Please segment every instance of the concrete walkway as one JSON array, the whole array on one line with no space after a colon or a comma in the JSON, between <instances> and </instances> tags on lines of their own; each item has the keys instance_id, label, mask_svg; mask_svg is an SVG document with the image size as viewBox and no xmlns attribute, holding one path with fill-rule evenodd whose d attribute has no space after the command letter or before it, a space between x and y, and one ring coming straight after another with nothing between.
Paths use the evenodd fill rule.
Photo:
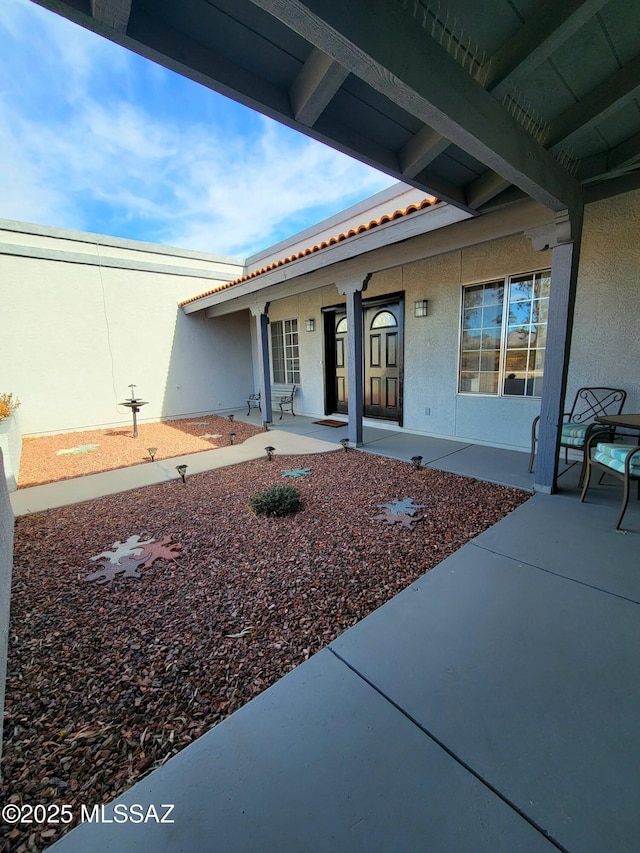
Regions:
<instances>
[{"instance_id":1,"label":"concrete walkway","mask_svg":"<svg viewBox=\"0 0 640 853\"><path fill-rule=\"evenodd\" d=\"M84 823L51 848L62 853L134 853L297 851L480 853L565 850L577 853L637 853L640 836L640 686L638 652L640 645L640 503L632 499L625 521L626 534L613 531L621 495L619 483L592 487L587 503L579 504L575 466L561 478L562 492L553 496L538 494L190 746L106 808L104 818L122 820L135 803L148 815L147 822ZM500 477L526 478L527 455L406 436L404 443L397 435L370 437L382 450L430 447L438 467L465 468L474 476L492 464ZM158 823L148 805L155 805L159 819L167 810L162 804L174 805L166 824Z\"/></svg>"},{"instance_id":2,"label":"concrete walkway","mask_svg":"<svg viewBox=\"0 0 640 853\"><path fill-rule=\"evenodd\" d=\"M15 517L36 512L176 479L180 476L176 471L176 465L187 464L187 476L239 463L263 456L267 445L274 446L276 454L304 455L337 450L336 445L308 436L275 430L252 436L243 443L109 471L18 490L9 494Z\"/></svg>"}]
</instances>

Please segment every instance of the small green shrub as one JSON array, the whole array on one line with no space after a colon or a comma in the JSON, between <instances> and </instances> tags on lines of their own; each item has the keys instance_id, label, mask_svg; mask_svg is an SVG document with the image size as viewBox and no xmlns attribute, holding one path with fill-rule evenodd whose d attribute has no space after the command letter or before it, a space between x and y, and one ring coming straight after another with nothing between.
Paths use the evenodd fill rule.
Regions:
<instances>
[{"instance_id":1,"label":"small green shrub","mask_svg":"<svg viewBox=\"0 0 640 853\"><path fill-rule=\"evenodd\" d=\"M276 485L260 493L254 495L250 498L249 505L250 509L257 515L265 515L269 517L280 517L292 514L301 509L301 503L300 496L296 489L289 485Z\"/></svg>"},{"instance_id":2,"label":"small green shrub","mask_svg":"<svg viewBox=\"0 0 640 853\"><path fill-rule=\"evenodd\" d=\"M0 396L0 421L7 417L9 417L16 408L20 405L20 401L16 398L14 401L13 394L2 393Z\"/></svg>"}]
</instances>

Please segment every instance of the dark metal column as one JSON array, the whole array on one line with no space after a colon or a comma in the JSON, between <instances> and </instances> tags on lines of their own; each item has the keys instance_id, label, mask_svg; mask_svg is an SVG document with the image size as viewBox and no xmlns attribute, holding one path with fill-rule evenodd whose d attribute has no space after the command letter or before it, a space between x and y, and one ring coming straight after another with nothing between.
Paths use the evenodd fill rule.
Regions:
<instances>
[{"instance_id":1,"label":"dark metal column","mask_svg":"<svg viewBox=\"0 0 640 853\"><path fill-rule=\"evenodd\" d=\"M564 211L557 214L552 225L529 232L535 249L552 248L551 285L549 307L549 315L538 438L538 446L535 464L535 490L553 494L557 488L557 480L560 434L566 391L582 230L582 216Z\"/></svg>"},{"instance_id":2,"label":"dark metal column","mask_svg":"<svg viewBox=\"0 0 640 853\"><path fill-rule=\"evenodd\" d=\"M272 422L271 386L268 335L268 313L269 303L258 306L252 306L250 310L256 321L257 348L262 417L263 421Z\"/></svg>"},{"instance_id":3,"label":"dark metal column","mask_svg":"<svg viewBox=\"0 0 640 853\"><path fill-rule=\"evenodd\" d=\"M347 350L348 364L347 368L348 384L348 435L350 444L357 447L363 445L363 412L364 406L363 383L363 329L362 306L362 293L366 288L371 277L369 273L363 280L359 278L337 282L336 286L339 292L346 297L347 321Z\"/></svg>"}]
</instances>

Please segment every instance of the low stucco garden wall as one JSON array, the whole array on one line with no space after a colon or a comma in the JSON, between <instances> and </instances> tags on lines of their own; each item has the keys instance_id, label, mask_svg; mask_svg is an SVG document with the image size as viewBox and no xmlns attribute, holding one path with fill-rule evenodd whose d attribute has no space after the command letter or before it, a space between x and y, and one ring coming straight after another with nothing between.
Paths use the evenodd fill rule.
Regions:
<instances>
[{"instance_id":1,"label":"low stucco garden wall","mask_svg":"<svg viewBox=\"0 0 640 853\"><path fill-rule=\"evenodd\" d=\"M9 625L11 584L13 556L14 517L10 502L5 476L2 451L0 448L0 755L2 751L2 728L4 716L4 705Z\"/></svg>"},{"instance_id":2,"label":"low stucco garden wall","mask_svg":"<svg viewBox=\"0 0 640 853\"><path fill-rule=\"evenodd\" d=\"M4 477L8 491L16 491L19 474L22 443L22 436L19 416L16 411L12 416L0 421L0 450L3 454L4 460Z\"/></svg>"}]
</instances>

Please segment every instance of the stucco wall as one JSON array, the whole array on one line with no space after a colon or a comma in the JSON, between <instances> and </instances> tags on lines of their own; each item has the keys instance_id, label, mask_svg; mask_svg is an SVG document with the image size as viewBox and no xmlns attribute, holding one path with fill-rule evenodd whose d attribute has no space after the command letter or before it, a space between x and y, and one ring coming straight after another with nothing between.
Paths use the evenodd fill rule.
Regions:
<instances>
[{"instance_id":1,"label":"stucco wall","mask_svg":"<svg viewBox=\"0 0 640 853\"><path fill-rule=\"evenodd\" d=\"M405 303L404 393L404 427L409 430L437 436L457 437L463 440L486 442L525 450L529 445L531 423L539 409L539 400L499 398L481 395L460 395L456 394L461 285L550 266L550 252L534 252L529 238L519 235L469 247L408 264L402 264L403 244L397 246L398 266L374 274L363 296L364 300L404 291ZM299 317L300 327L302 385L300 411L312 415L324 413L324 344L322 330L321 308L343 303L344 299L334 285L272 302L269 311L270 320ZM413 308L414 300L429 299L429 315L425 318L415 318ZM304 332L304 320L311 317L316 318L316 332Z\"/></svg>"},{"instance_id":2,"label":"stucco wall","mask_svg":"<svg viewBox=\"0 0 640 853\"><path fill-rule=\"evenodd\" d=\"M521 234L475 245L409 264L373 276L367 296L403 290L405 294L404 426L409 430L525 449L529 440L531 422L539 408L539 400L498 398L493 396L456 394L461 294L463 285L547 267L550 263L550 253L534 251L529 240ZM420 319L414 316L414 301L429 299L428 316Z\"/></svg>"},{"instance_id":3,"label":"stucco wall","mask_svg":"<svg viewBox=\"0 0 640 853\"><path fill-rule=\"evenodd\" d=\"M480 243L410 263L402 263L406 244L395 247L399 265L373 275L363 299L401 291L405 293L404 427L412 431L525 450L529 449L531 422L541 407L539 399L456 394L462 285L551 267L551 252L536 252L524 233ZM583 238L567 398L571 400L580 385L608 385L627 388L629 395L626 411L640 410L640 387L634 371L640 357L637 310L640 287L640 191L587 206ZM316 414L324 411L324 371L320 308L344 302L334 286L326 286L308 293L271 302L270 318L298 317L301 324L301 364L305 412ZM425 298L429 300L429 317L414 318L413 302ZM316 320L316 333L304 332L304 319L314 316Z\"/></svg>"},{"instance_id":4,"label":"stucco wall","mask_svg":"<svg viewBox=\"0 0 640 853\"><path fill-rule=\"evenodd\" d=\"M324 412L324 377L322 320L321 316L322 290L314 291L274 302L270 305L269 314L270 322L295 318L299 319L300 367L301 382L297 390L294 409L297 413L314 416ZM305 320L315 319L315 332L306 332ZM276 406L273 415L275 425L279 415L279 410Z\"/></svg>"},{"instance_id":5,"label":"stucco wall","mask_svg":"<svg viewBox=\"0 0 640 853\"><path fill-rule=\"evenodd\" d=\"M210 271L204 271L202 258L179 258L174 250L159 250L156 267L152 251L109 245L111 267L77 258L96 249L75 239L66 241L73 249L73 261L65 262L64 239L39 245L39 234L29 234L29 251L2 252L0 228L0 302L3 308L3 356L0 360L0 389L20 396L23 433L30 434L130 423L130 413L117 404L127 396L130 381L150 404L142 410L141 421L241 407L250 391L257 389L255 329L248 309L207 320L203 313L184 315L176 303L212 286L211 271L220 267L221 281L234 269L212 257ZM431 246L446 246L446 233L477 233L480 242L414 261L416 239L385 248L385 270L373 274L364 299L402 290L405 295L404 426L411 431L527 449L531 421L539 409L539 400L456 394L461 286L551 266L551 252L535 252L524 234L483 241L490 228L471 221L422 237L427 256ZM590 205L586 211L567 399L583 384L607 384L628 389L627 410L639 410L640 390L634 372L640 353L637 317L640 261L640 191ZM316 416L324 413L324 344L322 308L344 302L334 285L326 284L308 292L270 301L269 319L299 318L302 380L296 403L297 412ZM429 317L414 318L412 304L423 297L429 300ZM316 319L315 332L305 332L305 319ZM370 259L375 270L375 252L362 257L363 269ZM144 263L130 261L132 253Z\"/></svg>"},{"instance_id":6,"label":"stucco wall","mask_svg":"<svg viewBox=\"0 0 640 853\"><path fill-rule=\"evenodd\" d=\"M13 491L17 490L17 484L19 475L22 445L22 434L20 422L19 410L17 407L11 416L4 418L0 421L0 446L4 459L4 475L8 490Z\"/></svg>"},{"instance_id":7,"label":"stucco wall","mask_svg":"<svg viewBox=\"0 0 640 853\"><path fill-rule=\"evenodd\" d=\"M2 450L0 450L0 755L2 751L2 725L3 721L8 642L13 551L14 517L10 502L5 479Z\"/></svg>"},{"instance_id":8,"label":"stucco wall","mask_svg":"<svg viewBox=\"0 0 640 853\"><path fill-rule=\"evenodd\" d=\"M568 381L567 398L572 400L579 387L586 385L624 388L628 394L625 411L640 412L640 380L637 373L640 359L640 190L589 205L585 214L572 348Z\"/></svg>"},{"instance_id":9,"label":"stucco wall","mask_svg":"<svg viewBox=\"0 0 640 853\"><path fill-rule=\"evenodd\" d=\"M140 412L140 421L234 408L241 404L253 382L248 312L239 313L222 323L198 317L186 318L177 302L215 284L215 279L199 277L203 259L138 252L129 247L107 246L115 265L105 266L96 262L96 246L60 238L54 251L49 237L29 235L35 257L0 250L0 303L3 315L2 357L0 361L0 388L21 398L20 418L24 435L125 424L132 420L129 410L117 404L129 396L129 383L136 384L136 395L150 402ZM228 264L223 264L220 274L229 278ZM207 275L216 269L212 259ZM88 258L83 263L81 249Z\"/></svg>"}]
</instances>

